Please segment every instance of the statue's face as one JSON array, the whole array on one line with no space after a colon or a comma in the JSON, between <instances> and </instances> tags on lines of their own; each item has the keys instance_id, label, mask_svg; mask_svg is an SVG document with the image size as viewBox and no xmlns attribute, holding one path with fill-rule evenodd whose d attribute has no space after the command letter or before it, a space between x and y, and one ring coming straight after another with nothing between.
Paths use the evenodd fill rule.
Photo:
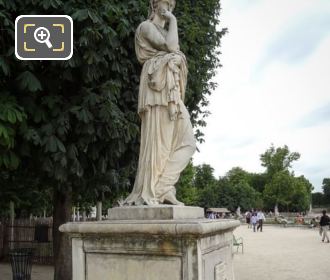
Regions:
<instances>
[{"instance_id":1,"label":"statue's face","mask_svg":"<svg viewBox=\"0 0 330 280\"><path fill-rule=\"evenodd\" d=\"M161 11L165 9L166 10L172 12L174 8L175 3L174 1L164 0L160 0L157 5L157 12L160 16L161 15Z\"/></svg>"},{"instance_id":2,"label":"statue's face","mask_svg":"<svg viewBox=\"0 0 330 280\"><path fill-rule=\"evenodd\" d=\"M176 2L175 0L150 0L149 11L149 17L151 20L154 16L156 14L162 18L163 11L166 10L171 12L174 10Z\"/></svg>"},{"instance_id":3,"label":"statue's face","mask_svg":"<svg viewBox=\"0 0 330 280\"><path fill-rule=\"evenodd\" d=\"M170 5L169 1L163 0L164 1L160 1L158 4L158 10L160 10L164 9L168 11L170 10Z\"/></svg>"}]
</instances>

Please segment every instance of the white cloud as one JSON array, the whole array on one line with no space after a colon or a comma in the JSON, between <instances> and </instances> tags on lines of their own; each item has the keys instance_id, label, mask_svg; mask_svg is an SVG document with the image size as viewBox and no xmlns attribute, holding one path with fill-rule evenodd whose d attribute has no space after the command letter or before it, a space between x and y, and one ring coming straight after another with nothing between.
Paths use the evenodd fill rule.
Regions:
<instances>
[{"instance_id":1,"label":"white cloud","mask_svg":"<svg viewBox=\"0 0 330 280\"><path fill-rule=\"evenodd\" d=\"M329 34L323 34L324 38L310 52L300 63L291 63L276 56L269 58L262 68L258 68L258 63L263 60L275 38L280 38L287 30L301 21L302 16L310 12L316 14L320 11L330 11L330 1L289 0L257 1L254 5L242 7L242 1L222 0L222 26L228 27L229 32L222 40L222 55L221 59L223 66L216 79L220 85L210 98L209 110L213 113L207 120L208 126L204 129L206 142L199 147L201 153L195 155L193 161L197 164L205 162L211 164L215 169L216 175L223 175L234 166L239 166L251 172L259 172L264 171L260 164L259 155L265 151L273 142L276 147L287 144L292 151L298 151L303 156L294 166L297 175L305 175L319 191L323 177L330 177L330 122L321 120L318 124L317 120L305 126L303 122L313 111L330 104L330 87L328 78L330 66L330 38ZM317 22L314 28L318 28ZM240 5L237 10L236 4Z\"/></svg>"}]
</instances>

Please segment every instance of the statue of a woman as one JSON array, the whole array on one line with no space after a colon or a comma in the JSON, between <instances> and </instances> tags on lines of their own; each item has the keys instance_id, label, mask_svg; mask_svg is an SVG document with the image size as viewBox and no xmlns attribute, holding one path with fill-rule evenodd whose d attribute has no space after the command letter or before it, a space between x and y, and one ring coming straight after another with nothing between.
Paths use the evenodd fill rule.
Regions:
<instances>
[{"instance_id":1,"label":"statue of a woman","mask_svg":"<svg viewBox=\"0 0 330 280\"><path fill-rule=\"evenodd\" d=\"M138 60L143 66L140 79L138 110L141 120L141 141L138 168L133 191L124 202L129 205L151 205L165 203L179 205L184 205L175 198L176 191L174 185L178 180L181 172L187 165L196 148L194 136L189 114L183 102L187 78L187 65L185 56L179 49L177 21L172 12L175 5L175 0L150 0L149 19L141 23L135 33L135 49ZM168 21L168 29L164 27Z\"/></svg>"}]
</instances>

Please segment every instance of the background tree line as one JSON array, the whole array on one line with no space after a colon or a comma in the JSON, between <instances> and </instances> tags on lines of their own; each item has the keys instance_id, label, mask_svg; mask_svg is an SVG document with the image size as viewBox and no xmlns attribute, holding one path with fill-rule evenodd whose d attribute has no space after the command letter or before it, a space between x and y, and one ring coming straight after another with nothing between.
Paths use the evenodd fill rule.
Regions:
<instances>
[{"instance_id":1,"label":"background tree line","mask_svg":"<svg viewBox=\"0 0 330 280\"><path fill-rule=\"evenodd\" d=\"M206 164L195 166L191 163L185 170L180 179L178 186L178 197L188 205L198 205L202 207L226 207L232 211L236 210L239 205L244 211L253 208L261 208L273 211L276 204L280 211L305 211L309 209L313 187L309 181L303 176L296 177L292 169L292 163L300 158L300 154L295 152L290 152L287 146L275 148L273 145L260 156L261 164L265 168L265 172L261 173L250 173L239 167L235 167L228 171L223 177L215 178L212 167Z\"/></svg>"},{"instance_id":2,"label":"background tree line","mask_svg":"<svg viewBox=\"0 0 330 280\"><path fill-rule=\"evenodd\" d=\"M330 205L330 178L324 178L322 184L322 188L323 192L316 192L312 194L312 198L313 204L315 207L329 207Z\"/></svg>"},{"instance_id":3,"label":"background tree line","mask_svg":"<svg viewBox=\"0 0 330 280\"><path fill-rule=\"evenodd\" d=\"M311 201L314 207L322 207L330 205L330 178L323 178L323 192L312 193L313 187L307 179L303 176L296 177L291 169L291 162L299 159L299 154L290 152L287 146L276 148L272 145L265 153L260 156L261 164L266 168L264 173L250 173L239 167L234 167L222 177L216 178L214 174L214 170L209 164L194 166L191 162L182 174L177 186L177 196L187 205L193 205L203 207L226 207L234 212L238 206L245 210L253 208L262 208L273 211L275 204L279 207L280 211L308 211ZM52 205L53 195L48 188L32 188L30 192L25 192L26 184L33 183L34 179L27 177L16 185L14 190L10 187L2 187L2 194L0 198L7 198L18 206L15 214L19 217L26 217L32 214L42 216L45 211L49 217L52 213ZM97 203L91 194L82 196L78 193L74 195L73 204L83 210L89 210ZM103 201L106 209L128 194L127 189L123 189L112 196L104 196ZM6 201L2 200L0 204L0 212L2 216L8 214L9 209ZM3 180L4 175L0 178Z\"/></svg>"}]
</instances>

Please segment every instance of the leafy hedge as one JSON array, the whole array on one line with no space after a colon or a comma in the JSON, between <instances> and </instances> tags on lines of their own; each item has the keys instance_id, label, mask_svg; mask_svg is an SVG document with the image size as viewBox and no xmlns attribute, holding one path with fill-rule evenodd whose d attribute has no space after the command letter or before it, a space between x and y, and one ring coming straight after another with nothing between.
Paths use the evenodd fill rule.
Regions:
<instances>
[{"instance_id":1,"label":"leafy hedge","mask_svg":"<svg viewBox=\"0 0 330 280\"><path fill-rule=\"evenodd\" d=\"M26 0L8 1L0 0L0 96L1 100L0 121L0 167L6 171L19 168L15 174L28 174L40 179L40 184L55 185L73 188L79 197L83 189L84 195L98 196L105 191L112 189L128 190L134 178L138 153L139 129L139 120L136 112L139 78L141 67L135 58L134 43L134 32L139 23L146 18L149 1L95 0L84 1L80 0ZM207 97L216 85L211 81L219 64L219 50L220 40L226 30L216 31L219 20L220 4L218 0L191 1L185 0L177 3L176 14L178 18L180 30L181 49L186 53L189 65L189 77L186 101L191 114L194 126L198 128L205 125ZM14 55L14 23L16 16L25 14L65 14L73 17L74 27L74 56L68 61L18 61ZM197 128L196 137L202 142L202 132Z\"/></svg>"}]
</instances>

